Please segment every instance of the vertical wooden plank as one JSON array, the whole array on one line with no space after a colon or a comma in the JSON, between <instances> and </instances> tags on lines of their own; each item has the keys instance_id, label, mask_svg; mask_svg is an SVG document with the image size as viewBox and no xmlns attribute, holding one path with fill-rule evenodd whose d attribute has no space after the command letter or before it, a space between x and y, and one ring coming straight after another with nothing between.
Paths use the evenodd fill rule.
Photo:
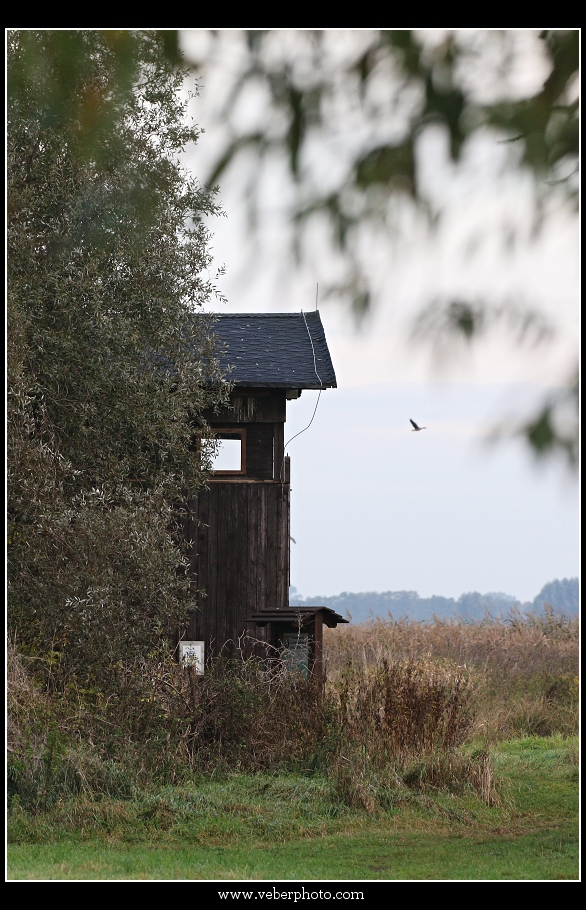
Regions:
<instances>
[{"instance_id":1,"label":"vertical wooden plank","mask_svg":"<svg viewBox=\"0 0 586 910\"><path fill-rule=\"evenodd\" d=\"M290 460L288 456L285 461L286 475L287 516L287 530L286 530L288 546L287 555L287 595L286 599L287 607L289 604L289 589L291 585L291 499L290 476Z\"/></svg>"},{"instance_id":2,"label":"vertical wooden plank","mask_svg":"<svg viewBox=\"0 0 586 910\"><path fill-rule=\"evenodd\" d=\"M248 571L248 552L249 548L248 533L248 489L251 485L247 483L238 483L237 488L237 525L238 529L237 546L237 576L235 614L236 622L235 634L238 641L242 639L241 646L245 645L244 638L247 630L246 619L249 614L247 575Z\"/></svg>"},{"instance_id":3,"label":"vertical wooden plank","mask_svg":"<svg viewBox=\"0 0 586 910\"><path fill-rule=\"evenodd\" d=\"M274 553L274 606L280 608L286 605L283 595L283 564L285 549L287 544L284 539L283 530L283 520L285 516L285 511L283 507L283 484L275 485L274 496L275 526Z\"/></svg>"},{"instance_id":4,"label":"vertical wooden plank","mask_svg":"<svg viewBox=\"0 0 586 910\"><path fill-rule=\"evenodd\" d=\"M217 483L212 485L217 489L217 513L216 517L217 529L217 546L215 566L216 585L215 608L215 654L224 653L223 646L226 640L226 603L227 581L228 541L230 492L230 483Z\"/></svg>"},{"instance_id":5,"label":"vertical wooden plank","mask_svg":"<svg viewBox=\"0 0 586 910\"><path fill-rule=\"evenodd\" d=\"M221 507L218 514L218 519L222 526L218 538L219 542L218 549L218 587L217 622L218 650L226 657L232 656L232 649L230 623L230 602L233 591L233 556L234 522L233 510L234 506L234 484L227 483L221 485Z\"/></svg>"},{"instance_id":6,"label":"vertical wooden plank","mask_svg":"<svg viewBox=\"0 0 586 910\"><path fill-rule=\"evenodd\" d=\"M238 645L237 640L238 618L238 592L239 580L238 549L239 537L241 533L239 499L240 501L240 483L227 483L226 488L227 498L225 518L227 525L225 567L226 587L224 618L224 639L226 656L234 656Z\"/></svg>"},{"instance_id":7,"label":"vertical wooden plank","mask_svg":"<svg viewBox=\"0 0 586 910\"><path fill-rule=\"evenodd\" d=\"M201 558L207 559L207 579L206 592L207 596L202 602L202 612L204 620L204 638L210 657L215 656L216 633L216 619L217 581L218 563L217 559L218 551L218 490L216 484L211 484L207 493L207 532L205 536L205 552L202 548Z\"/></svg>"},{"instance_id":8,"label":"vertical wooden plank","mask_svg":"<svg viewBox=\"0 0 586 910\"><path fill-rule=\"evenodd\" d=\"M274 561L275 539L275 529L276 519L273 494L274 490L273 485L265 485L264 493L265 501L264 529L265 539L265 561L264 565L265 587L265 608L275 608L274 595Z\"/></svg>"},{"instance_id":9,"label":"vertical wooden plank","mask_svg":"<svg viewBox=\"0 0 586 910\"><path fill-rule=\"evenodd\" d=\"M270 510L267 507L267 501L268 491L272 485L269 484L256 484L258 499L258 513L257 517L258 527L257 552L258 554L256 575L257 575L256 583L257 599L258 609L266 609L269 605L267 601L267 594L268 582L267 578L268 562L268 514Z\"/></svg>"},{"instance_id":10,"label":"vertical wooden plank","mask_svg":"<svg viewBox=\"0 0 586 910\"><path fill-rule=\"evenodd\" d=\"M263 588L259 581L262 570L264 528L262 526L262 501L264 494L264 485L250 483L247 487L248 519L248 548L246 572L247 576L246 586L247 590L248 615L261 609L261 599L263 595ZM251 637L261 642L266 641L267 629L250 625L247 630ZM263 646L251 643L251 653L263 654Z\"/></svg>"},{"instance_id":11,"label":"vertical wooden plank","mask_svg":"<svg viewBox=\"0 0 586 910\"><path fill-rule=\"evenodd\" d=\"M275 485L274 505L276 522L275 530L274 551L274 607L279 608L286 606L282 594L283 582L282 573L285 542L283 539L282 524L284 516L283 501L283 484Z\"/></svg>"},{"instance_id":12,"label":"vertical wooden plank","mask_svg":"<svg viewBox=\"0 0 586 910\"><path fill-rule=\"evenodd\" d=\"M289 484L282 484L279 489L280 499L280 508L279 533L280 541L278 577L278 602L280 607L287 607L289 602L289 595L290 573L289 569L290 559L290 523L289 500Z\"/></svg>"},{"instance_id":13,"label":"vertical wooden plank","mask_svg":"<svg viewBox=\"0 0 586 910\"><path fill-rule=\"evenodd\" d=\"M208 491L202 490L194 503L195 508L194 523L194 552L193 556L194 576L194 588L207 594L208 576L207 543L207 530L205 526L209 510ZM207 599L200 592L197 596L197 609L194 615L194 640L204 639L205 619L205 607Z\"/></svg>"},{"instance_id":14,"label":"vertical wooden plank","mask_svg":"<svg viewBox=\"0 0 586 910\"><path fill-rule=\"evenodd\" d=\"M273 609L279 606L278 593L278 582L279 540L280 484L269 484L267 488L267 497L268 501L267 514L267 594L268 606Z\"/></svg>"},{"instance_id":15,"label":"vertical wooden plank","mask_svg":"<svg viewBox=\"0 0 586 910\"><path fill-rule=\"evenodd\" d=\"M257 543L258 539L256 517L256 484L246 484L247 512L247 552L245 572L245 580L247 611L247 616L256 611L256 577L257 555ZM254 625L247 625L247 634L254 637L256 633Z\"/></svg>"},{"instance_id":16,"label":"vertical wooden plank","mask_svg":"<svg viewBox=\"0 0 586 910\"><path fill-rule=\"evenodd\" d=\"M274 465L273 478L278 482L283 482L284 478L284 424L279 422L273 425L273 433L274 443L273 447L274 455Z\"/></svg>"},{"instance_id":17,"label":"vertical wooden plank","mask_svg":"<svg viewBox=\"0 0 586 910\"><path fill-rule=\"evenodd\" d=\"M245 484L237 483L233 485L233 537L231 545L232 573L231 588L227 602L229 609L228 623L229 637L234 641L234 653L238 652L239 642L242 608L240 591L242 562L240 550L244 533L242 525L243 510L242 505L242 488Z\"/></svg>"}]
</instances>

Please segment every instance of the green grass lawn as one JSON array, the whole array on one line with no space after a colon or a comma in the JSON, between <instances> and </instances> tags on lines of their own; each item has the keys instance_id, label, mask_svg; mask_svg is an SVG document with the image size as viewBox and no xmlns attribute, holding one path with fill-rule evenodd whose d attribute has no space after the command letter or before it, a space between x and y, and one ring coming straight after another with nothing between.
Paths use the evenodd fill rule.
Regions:
<instances>
[{"instance_id":1,"label":"green grass lawn","mask_svg":"<svg viewBox=\"0 0 586 910\"><path fill-rule=\"evenodd\" d=\"M455 796L446 792L388 796L385 806L371 813L342 804L329 780L317 775L238 775L222 780L201 780L188 787L164 789L135 801L69 801L35 817L17 808L9 817L8 879L116 880L327 881L501 879L578 879L578 786L576 741L556 738L518 740L499 746L493 755L502 793L501 806L487 807L470 792Z\"/></svg>"}]
</instances>

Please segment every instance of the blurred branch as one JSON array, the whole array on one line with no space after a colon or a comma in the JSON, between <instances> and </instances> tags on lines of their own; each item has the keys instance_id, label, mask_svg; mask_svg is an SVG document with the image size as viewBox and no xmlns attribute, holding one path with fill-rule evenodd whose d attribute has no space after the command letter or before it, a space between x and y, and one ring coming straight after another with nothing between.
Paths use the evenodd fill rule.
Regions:
<instances>
[{"instance_id":1,"label":"blurred branch","mask_svg":"<svg viewBox=\"0 0 586 910\"><path fill-rule=\"evenodd\" d=\"M441 231L442 203L433 203L428 179L421 166L420 143L431 127L441 127L447 140L447 167L458 168L472 139L481 133L510 148L509 171L532 177L535 225L547 219L546 196L564 199L575 212L578 192L579 130L578 74L579 62L579 29L530 33L523 52L515 41L520 32L494 30L418 32L403 29L346 32L261 30L212 34L206 50L190 61L198 72L221 71L225 83L221 117L224 138L209 173L214 182L249 151L256 152L250 204L253 208L263 172L272 159L286 165L290 183L288 218L297 262L303 258L302 236L309 236L313 217L324 219L329 231L329 248L336 256L338 276L325 291L349 302L358 322L377 301L376 283L364 252L365 238L384 239L391 249L404 229L398 216L409 207ZM465 299L433 300L415 317L411 339L431 341L436 353L447 353L459 341L468 345L498 326L505 326L516 343L537 345L553 337L555 326L536 310L509 300ZM554 418L561 402L548 399L539 413L518 430L539 456L562 449L572 465L577 457L577 430L560 431ZM542 81L524 90L527 67L518 55L529 52ZM247 98L253 120L239 116ZM318 165L330 155L334 166L322 172ZM522 68L521 89L514 74Z\"/></svg>"},{"instance_id":2,"label":"blurred branch","mask_svg":"<svg viewBox=\"0 0 586 910\"><path fill-rule=\"evenodd\" d=\"M543 460L559 454L572 472L577 471L579 462L579 376L577 368L575 373L570 377L566 385L548 394L533 416L528 419L504 422L495 428L489 438L489 442L496 442L506 438L521 438L527 443L537 459Z\"/></svg>"},{"instance_id":3,"label":"blurred branch","mask_svg":"<svg viewBox=\"0 0 586 910\"><path fill-rule=\"evenodd\" d=\"M339 199L348 186L364 194L372 184L382 191L407 193L417 203L426 201L416 165L415 147L420 134L431 124L442 124L448 134L451 160L458 162L465 144L479 129L492 128L496 134L509 133L501 142L524 142L521 166L527 167L541 180L551 175L557 163L566 157L578 161L578 101L569 96L579 68L579 31L543 32L539 37L551 68L541 88L531 98L506 99L507 89L503 86L503 100L481 103L469 78L464 77L462 64L471 55L466 34L450 33L437 44L423 44L420 37L408 30L375 31L352 34L344 56L336 57L324 44L327 32L296 31L296 49L278 43L279 32L241 32L240 67L234 70L221 116L228 135L216 163L209 172L217 177L251 141L258 141L258 130L241 129L236 109L249 84L261 82L266 88L270 115L263 133L285 155L291 175L315 208L326 208L326 199L333 196L311 186L303 154L315 134L334 133L339 127L332 106L343 98L364 139L356 148L334 193ZM202 72L212 65L213 53L221 49L222 33L214 33L212 47L206 58L191 61L195 69ZM380 140L381 131L388 130L393 113L400 113L391 127L397 138ZM276 114L284 126L274 133ZM501 33L479 32L496 40Z\"/></svg>"},{"instance_id":4,"label":"blurred branch","mask_svg":"<svg viewBox=\"0 0 586 910\"><path fill-rule=\"evenodd\" d=\"M493 327L504 322L518 343L540 344L554 335L554 328L543 315L536 310L511 302L505 302L496 306L483 299L472 302L459 299L447 302L436 300L423 309L414 321L411 337L413 341L421 340L431 342L438 354L453 346L454 342L461 340L468 344L485 334Z\"/></svg>"}]
</instances>

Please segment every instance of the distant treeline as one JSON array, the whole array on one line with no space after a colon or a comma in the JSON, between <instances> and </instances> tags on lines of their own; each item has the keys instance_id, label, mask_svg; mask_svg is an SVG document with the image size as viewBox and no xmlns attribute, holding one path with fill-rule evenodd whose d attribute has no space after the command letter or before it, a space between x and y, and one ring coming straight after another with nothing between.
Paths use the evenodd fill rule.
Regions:
<instances>
[{"instance_id":1,"label":"distant treeline","mask_svg":"<svg viewBox=\"0 0 586 910\"><path fill-rule=\"evenodd\" d=\"M542 613L547 602L556 612L571 614L579 612L579 583L577 578L552 581L546 584L532 602L520 603L515 597L502 593L481 594L477 592L463 594L457 599L436 596L421 598L415 591L344 593L335 596L299 598L293 588L290 599L291 605L324 605L345 616L349 614L353 622L361 622L373 617L386 618L389 612L396 618L406 617L419 621L431 619L435 616L442 618L459 618L469 621L481 621L487 614L495 618L509 614L512 609L528 612Z\"/></svg>"}]
</instances>

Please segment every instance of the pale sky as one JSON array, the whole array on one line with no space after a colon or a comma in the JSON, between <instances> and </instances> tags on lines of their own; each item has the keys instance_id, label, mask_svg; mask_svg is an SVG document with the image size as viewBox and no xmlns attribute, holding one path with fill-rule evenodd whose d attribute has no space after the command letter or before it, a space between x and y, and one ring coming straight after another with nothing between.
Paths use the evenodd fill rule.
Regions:
<instances>
[{"instance_id":1,"label":"pale sky","mask_svg":"<svg viewBox=\"0 0 586 910\"><path fill-rule=\"evenodd\" d=\"M538 466L519 441L486 446L486 434L506 417L527 416L549 388L563 382L577 357L579 324L579 251L577 218L554 200L542 232L531 237L531 180L516 178L506 166L504 147L481 135L469 149L458 173L446 161L442 134L430 132L420 150L422 167L445 212L440 231L431 234L419 219L402 216L401 230L392 243L371 237L367 255L379 303L359 330L341 303L320 299L319 306L339 386L323 393L312 427L291 443L292 527L292 583L302 596L334 595L343 591L415 590L422 596L458 596L467 591L505 592L523 601L532 600L547 581L578 575L578 488L559 462ZM260 187L258 232L253 235L247 224L242 185L249 176L245 163L222 177L220 199L227 217L210 223L216 265L226 264L226 275L217 283L229 302L209 307L222 312L286 312L315 309L316 283L325 288L334 266L318 229L301 266L294 266L288 251L283 178L276 169ZM409 338L414 316L430 299L459 297L513 302L533 307L557 329L551 343L520 347L505 328L496 329L472 351L449 349L441 356ZM223 127L204 85L192 111L205 132L186 160L197 176L205 173ZM298 401L288 402L287 440L310 422L317 393L305 391ZM409 417L428 429L412 434Z\"/></svg>"}]
</instances>

